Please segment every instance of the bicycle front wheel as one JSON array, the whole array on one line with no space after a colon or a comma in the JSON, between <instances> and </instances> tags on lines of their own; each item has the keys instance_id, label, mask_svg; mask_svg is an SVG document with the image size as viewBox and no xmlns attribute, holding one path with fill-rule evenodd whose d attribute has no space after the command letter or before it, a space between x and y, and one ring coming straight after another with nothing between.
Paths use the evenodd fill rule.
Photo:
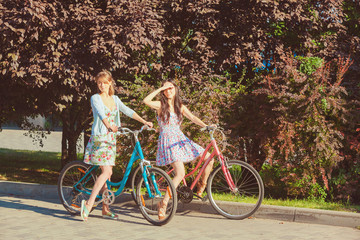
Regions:
<instances>
[{"instance_id":1,"label":"bicycle front wheel","mask_svg":"<svg viewBox=\"0 0 360 240\"><path fill-rule=\"evenodd\" d=\"M138 165L133 172L132 176L131 177L131 194L133 199L137 204L136 194L136 190L138 183L142 177L142 174L141 167L142 166Z\"/></svg>"},{"instance_id":2,"label":"bicycle front wheel","mask_svg":"<svg viewBox=\"0 0 360 240\"><path fill-rule=\"evenodd\" d=\"M131 193L132 197L136 204L137 203L138 203L136 196L136 192L137 186L140 180L141 178L142 180L142 174L141 167L142 166L138 165L133 172L131 178ZM167 166L163 167L162 166L162 170L164 170L167 174L171 169L171 167ZM174 174L173 171L172 174Z\"/></svg>"},{"instance_id":3,"label":"bicycle front wheel","mask_svg":"<svg viewBox=\"0 0 360 240\"><path fill-rule=\"evenodd\" d=\"M171 179L166 172L158 168L152 167L146 169L146 181L149 184L148 189L145 183L144 178L139 179L136 191L136 197L141 212L145 219L151 223L158 226L163 225L167 223L172 219L176 212L177 208L177 197L176 190ZM169 198L164 218L159 219L158 214L158 205L165 197Z\"/></svg>"},{"instance_id":4,"label":"bicycle front wheel","mask_svg":"<svg viewBox=\"0 0 360 240\"><path fill-rule=\"evenodd\" d=\"M264 188L262 180L257 171L249 164L238 160L233 160L225 162L225 172L228 171L228 175L234 184L233 190L229 185L223 169L219 166L213 171L208 180L207 189L209 200L211 204L217 212L227 218L240 220L248 217L255 213L255 212L260 206L264 196Z\"/></svg>"},{"instance_id":5,"label":"bicycle front wheel","mask_svg":"<svg viewBox=\"0 0 360 240\"><path fill-rule=\"evenodd\" d=\"M80 182L80 181L91 166L79 161L74 161L67 164L62 170L58 179L58 185L57 183L59 197L61 202L67 211L72 214L80 214L81 202L82 200L86 200L89 198L89 194L85 193L85 191L91 192L91 190L94 185L96 178L93 173L88 174L88 176Z\"/></svg>"}]
</instances>

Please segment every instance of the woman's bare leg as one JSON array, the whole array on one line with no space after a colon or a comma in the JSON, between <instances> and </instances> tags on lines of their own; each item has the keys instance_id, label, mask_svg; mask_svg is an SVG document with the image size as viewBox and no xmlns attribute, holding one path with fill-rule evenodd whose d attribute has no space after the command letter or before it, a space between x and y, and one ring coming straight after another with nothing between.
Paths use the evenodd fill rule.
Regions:
<instances>
[{"instance_id":1,"label":"woman's bare leg","mask_svg":"<svg viewBox=\"0 0 360 240\"><path fill-rule=\"evenodd\" d=\"M178 161L171 164L172 168L173 167L175 174L174 178L172 179L175 189L177 188L177 187L180 183L184 177L185 176L185 172L184 163L180 161ZM164 197L163 201L167 203L169 199L169 196L167 192L166 193Z\"/></svg>"},{"instance_id":2,"label":"woman's bare leg","mask_svg":"<svg viewBox=\"0 0 360 240\"><path fill-rule=\"evenodd\" d=\"M201 197L206 187L207 180L212 170L214 162L214 159L212 159L209 163L204 170L203 174L202 175L197 184L197 195ZM210 156L210 154L208 153L206 153L205 160L209 158Z\"/></svg>"},{"instance_id":3,"label":"woman's bare leg","mask_svg":"<svg viewBox=\"0 0 360 240\"><path fill-rule=\"evenodd\" d=\"M108 205L103 202L102 207L102 215L104 215L110 212L111 212L110 209L109 205ZM100 191L100 193L101 193L107 190L108 189L106 183L105 183ZM110 181L110 177L108 180Z\"/></svg>"},{"instance_id":4,"label":"woman's bare leg","mask_svg":"<svg viewBox=\"0 0 360 240\"><path fill-rule=\"evenodd\" d=\"M95 183L91 194L85 205L88 210L90 211L94 205L97 194L99 193L101 189L103 189L106 182L106 180L110 178L112 174L112 166L100 166L102 172L97 178Z\"/></svg>"},{"instance_id":5,"label":"woman's bare leg","mask_svg":"<svg viewBox=\"0 0 360 240\"><path fill-rule=\"evenodd\" d=\"M178 161L171 164L175 172L175 175L173 179L172 180L175 187L176 189L184 177L185 175L185 170L183 162ZM166 213L166 209L168 201L169 201L170 197L167 191L166 192L164 198L158 205L158 216L161 221L164 217L165 218Z\"/></svg>"}]
</instances>

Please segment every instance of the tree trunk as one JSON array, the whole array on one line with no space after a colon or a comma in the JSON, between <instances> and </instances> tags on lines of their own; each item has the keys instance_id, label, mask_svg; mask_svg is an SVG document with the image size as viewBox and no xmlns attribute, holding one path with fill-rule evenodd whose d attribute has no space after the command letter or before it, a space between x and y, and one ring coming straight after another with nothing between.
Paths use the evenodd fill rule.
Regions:
<instances>
[{"instance_id":1,"label":"tree trunk","mask_svg":"<svg viewBox=\"0 0 360 240\"><path fill-rule=\"evenodd\" d=\"M71 127L69 126L65 126L65 124L63 125L62 142L62 149L61 162L61 166L62 168L69 162L77 160L77 151L76 147L77 139L79 138L79 134L78 134L74 131L69 131L67 130Z\"/></svg>"},{"instance_id":2,"label":"tree trunk","mask_svg":"<svg viewBox=\"0 0 360 240\"><path fill-rule=\"evenodd\" d=\"M84 154L85 152L86 147L91 135L91 128L88 128L84 130Z\"/></svg>"},{"instance_id":3,"label":"tree trunk","mask_svg":"<svg viewBox=\"0 0 360 240\"><path fill-rule=\"evenodd\" d=\"M73 106L70 108L66 109L62 112L61 117L63 125L62 143L62 147L61 164L62 168L69 162L77 160L77 141L82 131L89 129L90 133L88 136L85 131L84 138L84 148L85 148L88 140L91 133L91 128L88 127L92 119L89 115L89 105L79 107Z\"/></svg>"},{"instance_id":4,"label":"tree trunk","mask_svg":"<svg viewBox=\"0 0 360 240\"><path fill-rule=\"evenodd\" d=\"M68 110L64 110L64 111L61 116L62 118L63 127L62 136L62 146L61 165L62 169L68 162L77 160L77 158L76 143L79 136L79 135L75 129L75 123L70 119L73 113L72 113Z\"/></svg>"},{"instance_id":5,"label":"tree trunk","mask_svg":"<svg viewBox=\"0 0 360 240\"><path fill-rule=\"evenodd\" d=\"M64 120L63 122L62 140L61 153L61 168L63 168L69 161L69 154L67 144L67 132L68 132L65 125Z\"/></svg>"},{"instance_id":6,"label":"tree trunk","mask_svg":"<svg viewBox=\"0 0 360 240\"><path fill-rule=\"evenodd\" d=\"M77 140L79 137L80 136L74 133L70 135L68 139L68 160L71 161L76 161L77 159L77 148L76 150L77 144Z\"/></svg>"}]
</instances>

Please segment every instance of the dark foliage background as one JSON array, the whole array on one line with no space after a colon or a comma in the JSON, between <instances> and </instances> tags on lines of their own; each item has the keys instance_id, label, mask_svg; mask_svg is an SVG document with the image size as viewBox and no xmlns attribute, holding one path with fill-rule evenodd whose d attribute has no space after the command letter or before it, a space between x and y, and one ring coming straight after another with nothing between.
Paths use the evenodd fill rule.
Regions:
<instances>
[{"instance_id":1,"label":"dark foliage background","mask_svg":"<svg viewBox=\"0 0 360 240\"><path fill-rule=\"evenodd\" d=\"M0 101L0 124L10 121L24 122L26 116L51 116L61 122L63 130L62 147L62 165L76 157L76 142L81 132L89 129L91 122L90 96L97 91L92 77L102 69L110 70L117 82L117 92L121 99L140 114L155 122L155 113L142 104L142 99L159 85L162 79L174 77L182 89L182 97L190 109L207 123L216 123L224 128L229 137L229 145L225 152L226 156L246 160L262 172L268 195L276 197L295 197L337 200L354 202L360 198L357 189L360 179L359 109L360 33L360 2L355 0L340 1L286 0L281 1L249 0L226 1L220 0L153 1L107 0L5 0L0 2ZM184 121L183 131L202 145L208 140L193 124ZM157 135L150 135L143 138L143 144L146 154L153 155ZM140 127L135 122L124 117L122 121L128 126L133 128ZM130 145L123 144L119 148L120 153ZM124 165L124 159L119 157L120 170Z\"/></svg>"}]
</instances>

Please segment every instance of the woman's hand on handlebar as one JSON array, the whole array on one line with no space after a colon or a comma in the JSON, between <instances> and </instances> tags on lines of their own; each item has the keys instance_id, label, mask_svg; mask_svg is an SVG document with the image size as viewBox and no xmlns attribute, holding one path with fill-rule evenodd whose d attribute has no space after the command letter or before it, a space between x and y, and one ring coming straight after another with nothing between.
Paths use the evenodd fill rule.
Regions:
<instances>
[{"instance_id":1,"label":"woman's hand on handlebar","mask_svg":"<svg viewBox=\"0 0 360 240\"><path fill-rule=\"evenodd\" d=\"M205 127L207 131L208 130L209 132L209 130L213 130L217 128L217 125L215 124L211 124L209 125L208 125Z\"/></svg>"},{"instance_id":2,"label":"woman's hand on handlebar","mask_svg":"<svg viewBox=\"0 0 360 240\"><path fill-rule=\"evenodd\" d=\"M208 125L208 127L215 128L216 130L217 126L216 124L210 124L212 125Z\"/></svg>"},{"instance_id":3,"label":"woman's hand on handlebar","mask_svg":"<svg viewBox=\"0 0 360 240\"><path fill-rule=\"evenodd\" d=\"M153 128L153 123L151 122L145 122L144 124L150 128Z\"/></svg>"},{"instance_id":4,"label":"woman's hand on handlebar","mask_svg":"<svg viewBox=\"0 0 360 240\"><path fill-rule=\"evenodd\" d=\"M208 130L207 131L213 130L217 128L217 125L216 124L213 124L209 125L205 126L207 127L201 128L201 132L202 131Z\"/></svg>"}]
</instances>

